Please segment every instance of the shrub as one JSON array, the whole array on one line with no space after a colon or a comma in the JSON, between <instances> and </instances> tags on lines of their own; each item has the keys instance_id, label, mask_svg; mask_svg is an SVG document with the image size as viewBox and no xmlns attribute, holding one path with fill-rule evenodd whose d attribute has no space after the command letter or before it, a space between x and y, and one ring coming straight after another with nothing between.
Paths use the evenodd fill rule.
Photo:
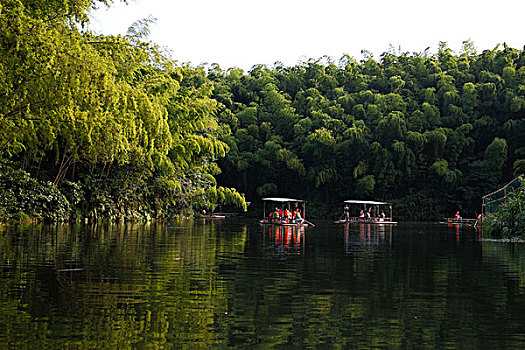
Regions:
<instances>
[{"instance_id":1,"label":"shrub","mask_svg":"<svg viewBox=\"0 0 525 350\"><path fill-rule=\"evenodd\" d=\"M522 180L520 187L510 194L505 203L501 205L495 214L487 216L484 220L486 233L491 236L499 238L515 237L516 236L525 237L525 181Z\"/></svg>"},{"instance_id":2,"label":"shrub","mask_svg":"<svg viewBox=\"0 0 525 350\"><path fill-rule=\"evenodd\" d=\"M50 182L42 183L33 178L26 172L22 170L16 170L9 167L2 167L0 170L0 206L2 210L0 213L2 221L8 221L12 220L16 221L25 220L29 218L46 221L63 221L67 220L70 214L71 207L65 196L61 193L59 189Z\"/></svg>"}]
</instances>

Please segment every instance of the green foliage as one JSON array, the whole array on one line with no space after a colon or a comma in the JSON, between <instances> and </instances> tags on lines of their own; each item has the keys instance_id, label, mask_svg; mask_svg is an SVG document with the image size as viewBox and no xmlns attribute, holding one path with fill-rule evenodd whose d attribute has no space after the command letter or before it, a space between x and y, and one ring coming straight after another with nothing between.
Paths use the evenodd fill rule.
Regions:
<instances>
[{"instance_id":1,"label":"green foliage","mask_svg":"<svg viewBox=\"0 0 525 350\"><path fill-rule=\"evenodd\" d=\"M228 139L228 144L236 145L238 152L228 154L220 164L224 171L217 179L232 186L241 186L250 201L257 201L262 194L274 191L278 194L308 199L314 205L337 206L342 200L357 197L395 201L400 208L408 208L414 200L425 210L421 215L400 209L405 218L434 219L460 207L465 216L473 216L480 211L481 197L521 168L520 160L524 155L525 124L520 121L525 83L522 64L525 51L496 49L477 54L471 42L465 42L462 53L456 54L442 42L436 54L385 53L379 63L366 51L361 62L343 56L338 67L322 60L311 60L292 67L275 67L259 66L244 75L236 74L234 81L227 75L208 74L215 85L228 92L228 110L240 120L241 129ZM268 136L261 138L261 128L264 123L272 126ZM430 196L428 205L424 205L423 196ZM506 57L494 64L496 56ZM267 192L266 184L276 184ZM224 95L213 94L218 99Z\"/></svg>"},{"instance_id":2,"label":"green foliage","mask_svg":"<svg viewBox=\"0 0 525 350\"><path fill-rule=\"evenodd\" d=\"M490 236L498 238L521 237L525 237L525 181L522 180L521 186L509 195L505 203L500 206L497 212L484 218L484 229Z\"/></svg>"},{"instance_id":3,"label":"green foliage","mask_svg":"<svg viewBox=\"0 0 525 350\"><path fill-rule=\"evenodd\" d=\"M491 169L495 171L500 171L505 163L507 159L507 143L505 139L495 138L492 143L488 145L484 153L484 161L487 167L487 168Z\"/></svg>"},{"instance_id":4,"label":"green foliage","mask_svg":"<svg viewBox=\"0 0 525 350\"><path fill-rule=\"evenodd\" d=\"M70 210L70 205L66 197L53 184L40 182L31 177L28 173L22 170L17 170L7 167L1 167L0 172L0 220L5 222L14 221L41 220L49 222L61 221L65 221L69 218Z\"/></svg>"},{"instance_id":5,"label":"green foliage","mask_svg":"<svg viewBox=\"0 0 525 350\"><path fill-rule=\"evenodd\" d=\"M193 194L193 200L194 205L197 210L204 209L208 209L213 212L216 208L218 204L230 208L234 207L239 208L243 211L247 211L248 204L245 199L243 194L241 194L234 189L220 186L218 187L215 186L204 189L196 190Z\"/></svg>"},{"instance_id":6,"label":"green foliage","mask_svg":"<svg viewBox=\"0 0 525 350\"><path fill-rule=\"evenodd\" d=\"M366 196L373 192L375 185L375 180L373 175L367 175L362 178L358 179L356 183L356 191L358 195L362 196Z\"/></svg>"},{"instance_id":7,"label":"green foliage","mask_svg":"<svg viewBox=\"0 0 525 350\"><path fill-rule=\"evenodd\" d=\"M6 192L3 199L12 207L2 209L2 218L21 212L38 219L61 220L65 218L146 219L190 214L200 205L192 201L198 191L217 184L214 176L221 173L216 161L229 151L229 146L218 138L228 134L229 130L219 124L217 114L228 115L212 96L213 86L202 69L176 65L153 44L139 41L147 36L153 17L138 21L130 27L126 37L97 36L79 30L81 23L87 20L87 10L98 3L109 4L107 0L50 1L1 0L0 5L0 160L9 160L14 166L28 171L17 177L20 190L11 196ZM243 196L234 190L224 191L227 202L244 210L247 204ZM33 192L33 202L23 198Z\"/></svg>"},{"instance_id":8,"label":"green foliage","mask_svg":"<svg viewBox=\"0 0 525 350\"><path fill-rule=\"evenodd\" d=\"M514 175L517 176L524 174L525 174L525 159L519 159L515 161L514 166Z\"/></svg>"},{"instance_id":9,"label":"green foliage","mask_svg":"<svg viewBox=\"0 0 525 350\"><path fill-rule=\"evenodd\" d=\"M461 207L465 217L479 212L480 197L523 169L525 126L521 115L525 107L525 51L503 47L477 54L471 42L465 42L462 53L456 54L442 42L436 55L386 52L378 62L365 50L361 61L344 56L337 67L330 59L309 60L292 67L257 65L246 73L238 69L223 70L216 64L206 67L178 66L153 44L145 42L152 17L134 23L125 37L98 36L78 30L91 6L111 1L40 1L0 0L0 159L29 174L19 181L35 180L56 197L53 217L137 219L190 215L196 210L212 209L220 203L245 210L248 202L268 193L303 198L320 207L317 213L327 213L345 198L362 197L394 201L402 208L411 208L412 203L422 204L422 196L433 196L423 219ZM14 208L2 212L3 217L21 212L33 216L32 208ZM420 217L402 209L407 218Z\"/></svg>"},{"instance_id":10,"label":"green foliage","mask_svg":"<svg viewBox=\"0 0 525 350\"><path fill-rule=\"evenodd\" d=\"M261 198L271 196L277 196L278 194L278 189L276 185L272 183L268 183L257 188L257 193Z\"/></svg>"}]
</instances>

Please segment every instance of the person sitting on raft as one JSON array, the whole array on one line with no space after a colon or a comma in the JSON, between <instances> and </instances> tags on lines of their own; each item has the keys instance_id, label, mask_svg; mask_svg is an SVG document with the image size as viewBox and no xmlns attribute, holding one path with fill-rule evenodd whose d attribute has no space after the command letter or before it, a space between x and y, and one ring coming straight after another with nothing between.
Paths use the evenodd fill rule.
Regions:
<instances>
[{"instance_id":1,"label":"person sitting on raft","mask_svg":"<svg viewBox=\"0 0 525 350\"><path fill-rule=\"evenodd\" d=\"M298 210L297 208L294 212L294 221L298 223L302 223L304 221L301 216L299 208Z\"/></svg>"},{"instance_id":2,"label":"person sitting on raft","mask_svg":"<svg viewBox=\"0 0 525 350\"><path fill-rule=\"evenodd\" d=\"M285 222L291 222L292 218L292 212L290 210L286 209L285 208L284 215Z\"/></svg>"},{"instance_id":3,"label":"person sitting on raft","mask_svg":"<svg viewBox=\"0 0 525 350\"><path fill-rule=\"evenodd\" d=\"M282 211L277 206L274 211L269 214L269 216L273 218L274 221L281 219L282 215Z\"/></svg>"}]
</instances>

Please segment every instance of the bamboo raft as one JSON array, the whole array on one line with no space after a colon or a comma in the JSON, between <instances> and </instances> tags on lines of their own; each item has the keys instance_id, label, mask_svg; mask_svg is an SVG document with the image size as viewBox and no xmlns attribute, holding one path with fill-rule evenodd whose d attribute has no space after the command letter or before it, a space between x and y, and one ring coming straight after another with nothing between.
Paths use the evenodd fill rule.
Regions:
<instances>
[{"instance_id":1,"label":"bamboo raft","mask_svg":"<svg viewBox=\"0 0 525 350\"><path fill-rule=\"evenodd\" d=\"M392 215L392 204L387 202L383 202L363 200L347 200L343 202L348 208L348 217L345 217L347 213L343 213L339 219L334 223L339 224L372 224L370 225L379 224L397 224L397 222L393 220ZM350 216L351 206L359 206L357 207L363 206L364 210L363 213L369 213L370 217L369 218L358 216ZM389 208L389 216L384 215L382 218L379 212L381 207L385 207L385 206Z\"/></svg>"},{"instance_id":2,"label":"bamboo raft","mask_svg":"<svg viewBox=\"0 0 525 350\"><path fill-rule=\"evenodd\" d=\"M470 226L474 226L477 224L478 220L479 219L467 218L463 218L459 219L453 218L444 218L444 221L439 222L442 224L462 225Z\"/></svg>"},{"instance_id":3,"label":"bamboo raft","mask_svg":"<svg viewBox=\"0 0 525 350\"><path fill-rule=\"evenodd\" d=\"M314 224L305 219L306 209L306 202L303 200L289 198L275 197L269 198L262 198L263 204L263 218L259 220L260 224L268 225L289 226L304 227L311 226L315 226ZM266 203L272 204L281 209L282 212L284 208L285 209L289 210L295 209L299 210L301 214L302 221L297 222L292 219L287 218L283 217L273 217L267 216L266 211Z\"/></svg>"}]
</instances>

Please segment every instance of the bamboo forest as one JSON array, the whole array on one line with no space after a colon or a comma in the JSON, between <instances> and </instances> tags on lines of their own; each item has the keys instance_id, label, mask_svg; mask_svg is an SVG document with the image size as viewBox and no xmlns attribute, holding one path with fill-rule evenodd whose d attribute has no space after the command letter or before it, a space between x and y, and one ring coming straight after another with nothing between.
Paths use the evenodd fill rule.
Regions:
<instances>
[{"instance_id":1,"label":"bamboo forest","mask_svg":"<svg viewBox=\"0 0 525 350\"><path fill-rule=\"evenodd\" d=\"M502 45L478 53L473 42L466 40L460 52L454 52L443 41L436 52L402 52L391 47L378 57L364 50L361 58L328 56L304 60L293 66L256 64L249 70L222 68L217 64L181 64L148 39L148 18L135 22L124 36L96 35L85 28L91 6L109 6L109 0L48 1L0 0L0 221L78 221L93 219L138 221L192 216L199 212L220 210L259 213L260 199L266 196L289 196L308 200L310 217L333 218L340 214L342 201L349 198L381 199L392 202L400 219L410 221L436 220L459 210L466 216L474 216L481 212L481 197L525 171L525 50Z\"/></svg>"},{"instance_id":2,"label":"bamboo forest","mask_svg":"<svg viewBox=\"0 0 525 350\"><path fill-rule=\"evenodd\" d=\"M170 21L180 21L182 16L207 30L205 49L217 59L219 50L231 50L242 41L219 33L203 11L232 26L229 20L212 11L216 5L227 10L242 7L244 21L267 19L247 10L251 5L274 10L268 3L199 1L196 13L181 10L190 1L112 0L0 0L0 349L525 349L525 49L505 44L479 50L470 38L454 51L448 42L429 43L435 50L404 51L391 45L381 55L362 49L360 57L345 55L302 58L293 65L256 63L249 68L223 67L218 63L181 62L175 52L152 40L155 17L142 14L119 35L99 34L90 26L95 9L141 2L148 11L155 2L170 7ZM187 35L196 51L198 44L190 27L167 33L178 40ZM235 30L249 30L240 24L232 20ZM281 7L282 18L295 16ZM292 7L312 11L298 1ZM359 6L336 0L337 6Z\"/></svg>"}]
</instances>

